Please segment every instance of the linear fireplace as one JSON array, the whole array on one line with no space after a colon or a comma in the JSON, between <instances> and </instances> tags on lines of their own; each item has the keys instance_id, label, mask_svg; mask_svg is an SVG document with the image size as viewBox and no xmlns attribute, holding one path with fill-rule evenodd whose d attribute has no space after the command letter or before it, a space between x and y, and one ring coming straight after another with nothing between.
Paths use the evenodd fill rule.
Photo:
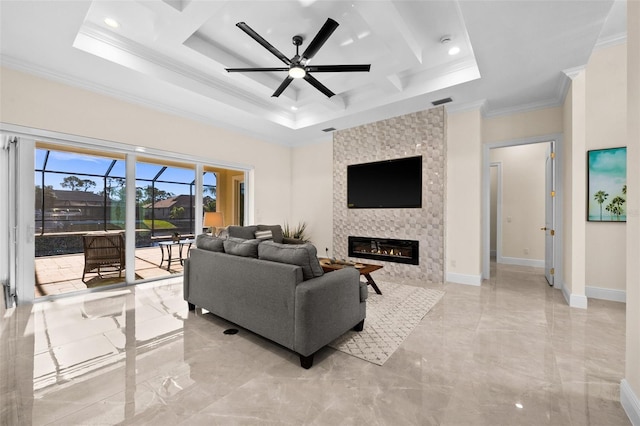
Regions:
<instances>
[{"instance_id":1,"label":"linear fireplace","mask_svg":"<svg viewBox=\"0 0 640 426\"><path fill-rule=\"evenodd\" d=\"M417 265L419 264L419 241L411 240L387 239L368 237L364 237L348 236L348 253L349 257L353 257Z\"/></svg>"}]
</instances>

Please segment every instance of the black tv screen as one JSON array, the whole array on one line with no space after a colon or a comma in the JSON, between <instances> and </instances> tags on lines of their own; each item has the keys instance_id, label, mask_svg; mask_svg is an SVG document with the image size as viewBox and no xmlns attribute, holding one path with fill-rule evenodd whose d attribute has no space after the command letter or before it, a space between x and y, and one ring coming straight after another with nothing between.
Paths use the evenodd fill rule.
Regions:
<instances>
[{"instance_id":1,"label":"black tv screen","mask_svg":"<svg viewBox=\"0 0 640 426\"><path fill-rule=\"evenodd\" d=\"M369 163L351 165L347 166L347 208L422 208L422 156L412 157Z\"/></svg>"}]
</instances>

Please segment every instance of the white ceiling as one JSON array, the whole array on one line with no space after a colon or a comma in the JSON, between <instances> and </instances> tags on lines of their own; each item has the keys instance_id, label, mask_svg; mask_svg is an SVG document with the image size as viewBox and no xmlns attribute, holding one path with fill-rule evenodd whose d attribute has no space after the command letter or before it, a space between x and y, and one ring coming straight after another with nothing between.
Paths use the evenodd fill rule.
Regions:
<instances>
[{"instance_id":1,"label":"white ceiling","mask_svg":"<svg viewBox=\"0 0 640 426\"><path fill-rule=\"evenodd\" d=\"M321 0L243 1L158 0L154 1L0 1L0 62L4 65L241 132L276 143L292 145L331 138L321 130L330 127L342 129L431 107L431 101L447 97L454 98L448 108L459 109L482 105L486 115L560 104L568 80L562 71L584 66L597 43L615 42L626 37L624 2L610 0L574 1L451 1L325 1ZM242 20L288 57L295 55L292 35L304 36L301 53L329 16L341 24L312 60L312 65L371 64L370 73L318 73L314 76L337 95L329 99L303 80L294 80L279 98L270 97L287 73L226 73L225 67L281 67L283 63L234 25ZM115 30L103 23L106 16L116 19L121 25ZM453 57L446 52L454 44L462 51ZM448 45L439 42L444 35L452 37Z\"/></svg>"}]
</instances>

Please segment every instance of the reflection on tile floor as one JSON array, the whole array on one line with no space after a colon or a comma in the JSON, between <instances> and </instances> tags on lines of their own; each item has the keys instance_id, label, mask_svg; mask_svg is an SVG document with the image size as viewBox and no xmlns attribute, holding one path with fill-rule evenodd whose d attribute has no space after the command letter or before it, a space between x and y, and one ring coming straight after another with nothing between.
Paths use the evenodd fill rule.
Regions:
<instances>
[{"instance_id":1,"label":"reflection on tile floor","mask_svg":"<svg viewBox=\"0 0 640 426\"><path fill-rule=\"evenodd\" d=\"M479 287L450 284L432 286L447 292L384 366L377 366L328 348L321 349L311 370L300 369L296 354L243 330L237 335L223 335L229 323L199 310L190 313L182 297L181 278L77 296L5 311L0 332L0 425L79 425L152 424L156 425L283 424L540 425L629 425L619 401L619 385L624 373L625 305L620 303L589 300L589 310L568 309L560 291L548 287L539 269L499 265L492 279Z\"/></svg>"}]
</instances>

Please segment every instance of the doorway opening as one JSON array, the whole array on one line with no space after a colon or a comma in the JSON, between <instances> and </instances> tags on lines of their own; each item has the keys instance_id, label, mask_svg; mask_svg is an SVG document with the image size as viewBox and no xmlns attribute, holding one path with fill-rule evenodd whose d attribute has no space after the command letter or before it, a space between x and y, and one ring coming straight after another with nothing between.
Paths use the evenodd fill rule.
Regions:
<instances>
[{"instance_id":1,"label":"doorway opening","mask_svg":"<svg viewBox=\"0 0 640 426\"><path fill-rule=\"evenodd\" d=\"M558 259L560 240L560 195L556 188L560 187L557 176L559 145L559 136L553 137L489 144L485 148L483 182L483 213L483 278L488 279L492 276L495 264L517 265L536 268L544 268L545 277L549 285L555 286L555 277L558 273Z\"/></svg>"}]
</instances>

